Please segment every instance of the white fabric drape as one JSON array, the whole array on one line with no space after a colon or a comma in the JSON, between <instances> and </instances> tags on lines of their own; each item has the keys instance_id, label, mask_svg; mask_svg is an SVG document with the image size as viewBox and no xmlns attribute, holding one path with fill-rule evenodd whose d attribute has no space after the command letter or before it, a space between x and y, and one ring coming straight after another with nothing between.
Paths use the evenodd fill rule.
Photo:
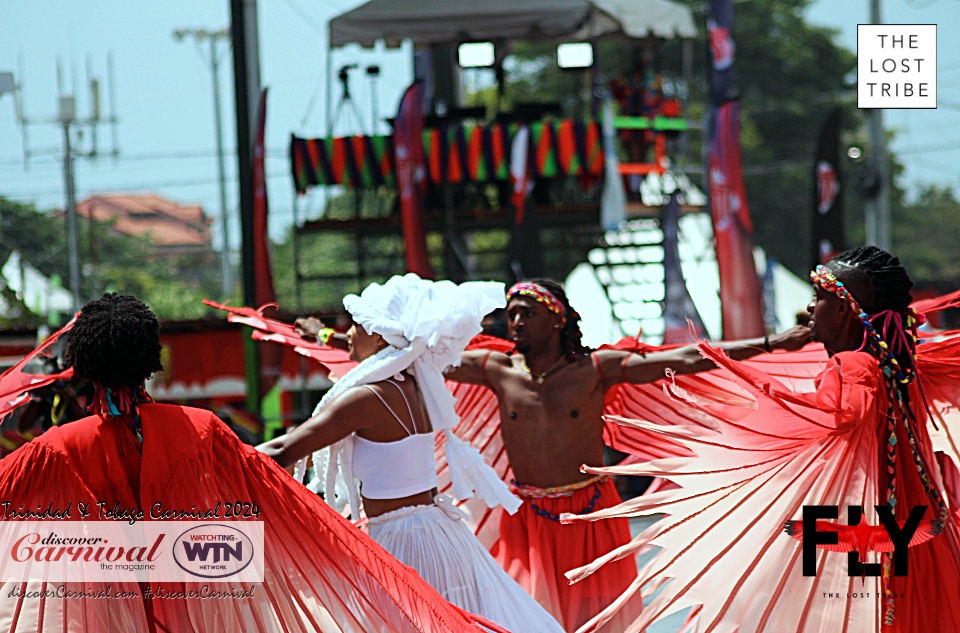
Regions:
<instances>
[{"instance_id":1,"label":"white fabric drape","mask_svg":"<svg viewBox=\"0 0 960 633\"><path fill-rule=\"evenodd\" d=\"M466 514L443 495L435 497L435 505L407 507L372 518L369 522L369 535L401 562L413 568L447 600L469 612L478 614L516 633L562 633L562 627L498 565L473 534L465 522Z\"/></svg>"},{"instance_id":2,"label":"white fabric drape","mask_svg":"<svg viewBox=\"0 0 960 633\"><path fill-rule=\"evenodd\" d=\"M443 370L460 364L460 356L471 338L482 331L481 320L486 314L505 305L504 284L496 282L468 282L458 285L448 281L432 282L411 273L391 278L384 284L371 284L359 295L347 295L343 304L355 321L368 332L381 335L390 346L365 360L341 378L317 405L314 415L335 398L352 387L380 381L407 370L415 377L434 431L444 433L446 456L450 469L454 495L461 500L476 495L489 506L501 505L510 513L516 512L521 503L474 448L454 435L452 429L460 420L454 410L455 399L446 388ZM348 503L355 516L359 507L359 488L352 469L353 435L313 455L318 476L307 485L316 492L320 489L319 472L325 472L324 491L328 503L341 512ZM297 464L296 476L302 480L305 469L305 459Z\"/></svg>"}]
</instances>

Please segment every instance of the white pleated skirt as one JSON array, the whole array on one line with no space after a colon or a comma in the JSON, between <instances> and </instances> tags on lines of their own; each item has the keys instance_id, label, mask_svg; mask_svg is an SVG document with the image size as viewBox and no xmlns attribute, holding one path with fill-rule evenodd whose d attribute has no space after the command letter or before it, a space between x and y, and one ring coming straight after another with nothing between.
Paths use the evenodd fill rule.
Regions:
<instances>
[{"instance_id":1,"label":"white pleated skirt","mask_svg":"<svg viewBox=\"0 0 960 633\"><path fill-rule=\"evenodd\" d=\"M369 519L369 535L401 562L413 568L449 602L500 625L514 633L563 633L563 628L497 564L464 522L460 510L443 502L444 509L434 505L403 508Z\"/></svg>"}]
</instances>

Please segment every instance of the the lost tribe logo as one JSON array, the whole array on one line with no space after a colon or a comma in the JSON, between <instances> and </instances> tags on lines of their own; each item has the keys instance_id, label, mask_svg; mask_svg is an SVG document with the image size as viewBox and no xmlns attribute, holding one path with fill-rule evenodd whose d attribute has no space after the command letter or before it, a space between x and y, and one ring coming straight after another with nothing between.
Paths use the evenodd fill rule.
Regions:
<instances>
[{"instance_id":1,"label":"the lost tribe logo","mask_svg":"<svg viewBox=\"0 0 960 633\"><path fill-rule=\"evenodd\" d=\"M802 560L804 576L815 576L817 572L816 548L837 552L848 552L848 576L860 576L863 580L867 576L877 577L881 575L881 563L865 563L868 552L892 553L894 576L907 576L909 568L908 549L934 538L943 530L943 524L941 520L933 521L922 519L928 507L921 505L913 507L906 521L896 521L892 510L886 505L874 506L881 524L877 526L868 525L864 520L862 507L848 505L848 526L819 519L838 519L838 505L804 505L802 521L789 520L784 523L784 532L803 543Z\"/></svg>"},{"instance_id":2,"label":"the lost tribe logo","mask_svg":"<svg viewBox=\"0 0 960 633\"><path fill-rule=\"evenodd\" d=\"M175 541L174 558L177 564L185 571L193 575L208 578L219 578L233 575L241 571L253 561L253 543L249 537L239 530L230 526L214 524L191 528L179 536Z\"/></svg>"}]
</instances>

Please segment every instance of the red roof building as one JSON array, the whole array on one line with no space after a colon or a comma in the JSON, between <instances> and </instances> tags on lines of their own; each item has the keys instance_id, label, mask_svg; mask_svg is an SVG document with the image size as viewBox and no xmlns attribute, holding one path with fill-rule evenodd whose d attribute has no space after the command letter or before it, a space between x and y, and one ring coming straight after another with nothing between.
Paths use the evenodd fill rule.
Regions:
<instances>
[{"instance_id":1,"label":"red roof building","mask_svg":"<svg viewBox=\"0 0 960 633\"><path fill-rule=\"evenodd\" d=\"M211 252L211 219L205 216L201 205L182 205L153 194L135 195L112 194L92 196L76 204L78 215L83 218L93 217L96 221L112 223L113 230L120 234L137 237L145 236L157 247L157 256L171 256L205 254Z\"/></svg>"}]
</instances>

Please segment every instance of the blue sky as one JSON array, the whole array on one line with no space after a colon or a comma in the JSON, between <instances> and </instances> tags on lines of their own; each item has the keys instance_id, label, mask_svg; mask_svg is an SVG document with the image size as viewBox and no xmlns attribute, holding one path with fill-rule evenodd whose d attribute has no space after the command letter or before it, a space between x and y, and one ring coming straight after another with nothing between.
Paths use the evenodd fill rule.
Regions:
<instances>
[{"instance_id":1,"label":"blue sky","mask_svg":"<svg viewBox=\"0 0 960 633\"><path fill-rule=\"evenodd\" d=\"M54 117L56 109L58 58L64 66L64 91L69 93L76 75L79 114L87 115L86 67L88 56L95 75L105 82L107 52L114 55L120 161L105 156L95 162L80 158L76 167L78 200L94 193L121 191L155 192L183 203L200 203L214 219L219 216L211 79L206 48L198 49L193 42L176 42L171 35L176 28L220 29L228 24L228 0L141 2L110 0L52 0L41 2L0 0L0 71L14 71L25 86L22 101L26 115L38 121ZM316 137L324 131L326 22L332 16L361 4L351 0L260 0L259 9L261 79L270 89L267 129L269 193L271 204L271 235L279 240L292 219L293 197L286 152L290 132ZM960 40L950 34L960 32L960 0L884 0L884 19L888 22L939 24L939 109L887 111L885 123L899 133L894 147L906 164L908 186L926 182L960 186ZM29 127L29 147L35 154L28 170L23 167L23 141L15 120L10 95L0 98L0 193L20 201L35 201L41 209L64 206L60 151L62 131L56 126L40 124ZM355 72L351 87L367 128L371 117L370 83L361 68L374 62L384 68L377 90L380 115L390 116L411 76L408 50L367 50L351 47L334 53L334 69L345 63L359 62L362 72ZM840 29L839 43L855 50L857 23L866 21L869 0L815 0L808 13L810 21ZM226 53L220 75L226 149L234 148L232 60ZM229 207L236 206L235 158L227 157ZM302 200L301 207L307 215L316 215L321 201L314 195ZM101 127L99 151L110 151L110 129ZM233 216L232 243L238 243L238 220ZM342 120L338 133L355 132L349 122ZM750 11L751 1L737 2L737 12ZM214 232L217 246L221 235L217 219ZM23 58L24 77L20 77L18 56ZM81 144L89 149L89 134ZM334 104L340 89L334 86ZM106 110L107 92L101 96Z\"/></svg>"}]
</instances>

